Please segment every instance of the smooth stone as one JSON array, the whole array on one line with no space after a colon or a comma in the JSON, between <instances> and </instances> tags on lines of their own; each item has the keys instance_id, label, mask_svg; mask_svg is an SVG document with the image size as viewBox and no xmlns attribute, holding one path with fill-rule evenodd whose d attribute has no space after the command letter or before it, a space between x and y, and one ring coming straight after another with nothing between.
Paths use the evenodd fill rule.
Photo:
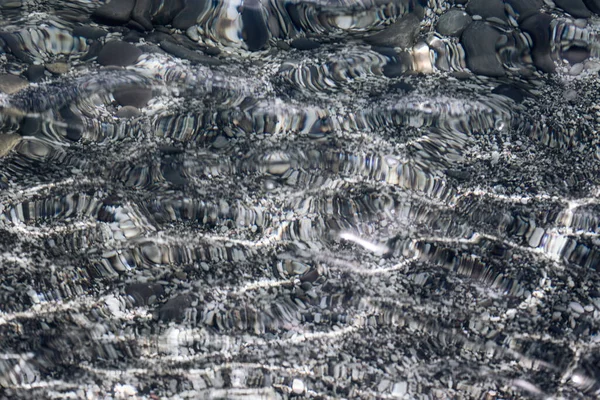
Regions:
<instances>
[{"instance_id":1,"label":"smooth stone","mask_svg":"<svg viewBox=\"0 0 600 400\"><path fill-rule=\"evenodd\" d=\"M372 45L379 46L388 46L393 47L408 48L414 45L417 36L420 30L420 19L414 14L410 13L401 18L381 31L364 39L366 42Z\"/></svg>"},{"instance_id":2,"label":"smooth stone","mask_svg":"<svg viewBox=\"0 0 600 400\"><path fill-rule=\"evenodd\" d=\"M54 63L46 64L45 67L48 71L54 74L59 75L68 73L70 66L68 63L61 62L58 62Z\"/></svg>"},{"instance_id":3,"label":"smooth stone","mask_svg":"<svg viewBox=\"0 0 600 400\"><path fill-rule=\"evenodd\" d=\"M14 94L28 86L28 81L21 77L15 75L9 74L0 74L0 92L11 95Z\"/></svg>"},{"instance_id":4,"label":"smooth stone","mask_svg":"<svg viewBox=\"0 0 600 400\"><path fill-rule=\"evenodd\" d=\"M141 115L141 111L137 108L133 106L123 106L116 112L116 116L120 118L128 119L131 118L135 118Z\"/></svg>"},{"instance_id":5,"label":"smooth stone","mask_svg":"<svg viewBox=\"0 0 600 400\"><path fill-rule=\"evenodd\" d=\"M172 22L172 26L177 29L185 30L191 27L197 23L197 18L204 10L210 6L209 2L205 0L187 0L185 5L183 9L176 15Z\"/></svg>"},{"instance_id":6,"label":"smooth stone","mask_svg":"<svg viewBox=\"0 0 600 400\"><path fill-rule=\"evenodd\" d=\"M465 29L461 36L461 42L465 50L467 67L474 73L494 77L504 76L506 72L497 56L496 49L496 45L501 36L500 32L485 22L479 21L474 21Z\"/></svg>"},{"instance_id":7,"label":"smooth stone","mask_svg":"<svg viewBox=\"0 0 600 400\"><path fill-rule=\"evenodd\" d=\"M185 310L192 305L192 299L190 295L180 295L169 300L159 309L158 314L159 319L165 322L173 320L182 320L185 314Z\"/></svg>"},{"instance_id":8,"label":"smooth stone","mask_svg":"<svg viewBox=\"0 0 600 400\"><path fill-rule=\"evenodd\" d=\"M0 0L0 8L3 9L16 9L21 7L22 5L22 1L20 0Z\"/></svg>"},{"instance_id":9,"label":"smooth stone","mask_svg":"<svg viewBox=\"0 0 600 400\"><path fill-rule=\"evenodd\" d=\"M587 18L591 17L592 13L586 6L582 0L554 0L555 4L575 18Z\"/></svg>"},{"instance_id":10,"label":"smooth stone","mask_svg":"<svg viewBox=\"0 0 600 400\"><path fill-rule=\"evenodd\" d=\"M162 25L167 25L171 24L172 20L181 12L184 6L182 0L167 0L160 2L158 9L154 10L154 14L152 19L155 24Z\"/></svg>"},{"instance_id":11,"label":"smooth stone","mask_svg":"<svg viewBox=\"0 0 600 400\"><path fill-rule=\"evenodd\" d=\"M142 54L142 51L135 46L126 42L120 41L112 41L105 44L100 51L97 58L97 62L101 65L108 66L108 65L121 66L133 65Z\"/></svg>"},{"instance_id":12,"label":"smooth stone","mask_svg":"<svg viewBox=\"0 0 600 400\"><path fill-rule=\"evenodd\" d=\"M292 391L293 393L298 395L303 394L305 390L305 387L304 382L298 379L294 379L292 383Z\"/></svg>"},{"instance_id":13,"label":"smooth stone","mask_svg":"<svg viewBox=\"0 0 600 400\"><path fill-rule=\"evenodd\" d=\"M123 106L131 106L139 108L145 107L152 98L152 91L151 89L139 86L128 86L114 90L113 96L118 103Z\"/></svg>"},{"instance_id":14,"label":"smooth stone","mask_svg":"<svg viewBox=\"0 0 600 400\"><path fill-rule=\"evenodd\" d=\"M501 0L472 0L467 4L466 10L469 14L474 15L478 15L485 19L491 18L495 18L501 21L507 21L507 18L504 6L504 2Z\"/></svg>"},{"instance_id":15,"label":"smooth stone","mask_svg":"<svg viewBox=\"0 0 600 400\"><path fill-rule=\"evenodd\" d=\"M543 0L505 0L505 3L510 7L517 13L519 22L525 19L534 14L538 13L543 5L544 5Z\"/></svg>"},{"instance_id":16,"label":"smooth stone","mask_svg":"<svg viewBox=\"0 0 600 400\"><path fill-rule=\"evenodd\" d=\"M148 31L152 30L153 26L151 20L152 16L153 0L136 0L136 4L132 11L131 17L135 21L144 29Z\"/></svg>"},{"instance_id":17,"label":"smooth stone","mask_svg":"<svg viewBox=\"0 0 600 400\"><path fill-rule=\"evenodd\" d=\"M40 133L42 125L40 118L26 116L21 124L20 129L20 133L24 136L34 136Z\"/></svg>"},{"instance_id":18,"label":"smooth stone","mask_svg":"<svg viewBox=\"0 0 600 400\"><path fill-rule=\"evenodd\" d=\"M513 86L506 84L501 84L492 90L492 93L504 96L509 98L513 100L517 103L521 103L525 99L525 95L522 90Z\"/></svg>"},{"instance_id":19,"label":"smooth stone","mask_svg":"<svg viewBox=\"0 0 600 400\"><path fill-rule=\"evenodd\" d=\"M215 58L203 55L195 51L186 48L186 47L173 43L169 40L164 40L160 42L161 48L165 51L177 57L181 58L186 59L194 63L198 63L206 65L220 65L223 63L221 61Z\"/></svg>"},{"instance_id":20,"label":"smooth stone","mask_svg":"<svg viewBox=\"0 0 600 400\"><path fill-rule=\"evenodd\" d=\"M77 36L84 37L88 39L98 39L105 36L109 33L108 31L103 29L90 26L82 25L83 26L78 26L73 29L73 36Z\"/></svg>"},{"instance_id":21,"label":"smooth stone","mask_svg":"<svg viewBox=\"0 0 600 400\"><path fill-rule=\"evenodd\" d=\"M581 314L585 313L585 310L581 304L577 302L570 302L569 304L569 308L573 311L579 314Z\"/></svg>"},{"instance_id":22,"label":"smooth stone","mask_svg":"<svg viewBox=\"0 0 600 400\"><path fill-rule=\"evenodd\" d=\"M269 32L262 11L262 6L260 0L245 0L241 15L243 27L242 32L242 36L249 50L254 51L261 50L265 48L269 38Z\"/></svg>"},{"instance_id":23,"label":"smooth stone","mask_svg":"<svg viewBox=\"0 0 600 400\"><path fill-rule=\"evenodd\" d=\"M402 76L411 70L413 60L411 55L407 51L403 51L398 53L396 57L395 57L383 67L383 73L386 77L391 78Z\"/></svg>"},{"instance_id":24,"label":"smooth stone","mask_svg":"<svg viewBox=\"0 0 600 400\"><path fill-rule=\"evenodd\" d=\"M590 54L590 50L586 48L582 47L574 46L562 53L562 57L567 60L571 65L583 62L589 58Z\"/></svg>"},{"instance_id":25,"label":"smooth stone","mask_svg":"<svg viewBox=\"0 0 600 400\"><path fill-rule=\"evenodd\" d=\"M20 135L10 134L0 134L0 157L4 157L10 153L20 142L22 139Z\"/></svg>"},{"instance_id":26,"label":"smooth stone","mask_svg":"<svg viewBox=\"0 0 600 400\"><path fill-rule=\"evenodd\" d=\"M92 17L97 19L107 24L114 24L118 25L126 23L128 21L134 7L136 0L113 0L108 3L103 5L92 12Z\"/></svg>"},{"instance_id":27,"label":"smooth stone","mask_svg":"<svg viewBox=\"0 0 600 400\"><path fill-rule=\"evenodd\" d=\"M18 59L23 62L30 64L32 64L33 60L31 56L22 49L19 40L13 34L5 32L0 32L0 37L8 47L13 55Z\"/></svg>"},{"instance_id":28,"label":"smooth stone","mask_svg":"<svg viewBox=\"0 0 600 400\"><path fill-rule=\"evenodd\" d=\"M533 45L531 53L533 60L535 66L540 70L547 73L555 72L556 66L551 56L551 23L553 19L550 15L542 13L538 13L530 16L519 24L521 29L530 35L533 41Z\"/></svg>"},{"instance_id":29,"label":"smooth stone","mask_svg":"<svg viewBox=\"0 0 600 400\"><path fill-rule=\"evenodd\" d=\"M301 38L297 38L293 40L290 44L290 46L296 49L301 50L310 50L315 49L321 46L322 45L318 42L302 37Z\"/></svg>"},{"instance_id":30,"label":"smooth stone","mask_svg":"<svg viewBox=\"0 0 600 400\"><path fill-rule=\"evenodd\" d=\"M589 10L596 14L600 14L600 0L583 0L584 3Z\"/></svg>"},{"instance_id":31,"label":"smooth stone","mask_svg":"<svg viewBox=\"0 0 600 400\"><path fill-rule=\"evenodd\" d=\"M31 82L38 82L42 80L45 76L45 72L46 70L44 66L42 65L30 65L26 71L24 72L24 76Z\"/></svg>"},{"instance_id":32,"label":"smooth stone","mask_svg":"<svg viewBox=\"0 0 600 400\"><path fill-rule=\"evenodd\" d=\"M457 9L451 9L441 15L436 26L436 29L440 34L448 36L460 36L460 35L468 25L472 22L472 18L465 12L461 10Z\"/></svg>"}]
</instances>

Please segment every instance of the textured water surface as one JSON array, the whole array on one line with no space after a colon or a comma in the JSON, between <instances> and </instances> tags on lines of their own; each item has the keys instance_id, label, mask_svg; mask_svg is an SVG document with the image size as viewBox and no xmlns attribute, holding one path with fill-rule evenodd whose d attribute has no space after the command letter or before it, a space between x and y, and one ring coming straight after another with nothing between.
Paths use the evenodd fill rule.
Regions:
<instances>
[{"instance_id":1,"label":"textured water surface","mask_svg":"<svg viewBox=\"0 0 600 400\"><path fill-rule=\"evenodd\" d=\"M600 276L600 105L597 101L600 88L600 0L390 0L111 0L0 0L0 399L77 398L176 398L269 399L290 398L569 399L600 398Z\"/></svg>"}]
</instances>

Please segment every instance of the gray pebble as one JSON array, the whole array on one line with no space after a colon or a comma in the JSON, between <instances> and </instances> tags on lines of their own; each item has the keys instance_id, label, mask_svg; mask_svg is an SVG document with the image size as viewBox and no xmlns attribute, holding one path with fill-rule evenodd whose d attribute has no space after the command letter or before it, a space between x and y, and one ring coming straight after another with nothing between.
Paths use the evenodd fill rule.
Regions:
<instances>
[{"instance_id":1,"label":"gray pebble","mask_svg":"<svg viewBox=\"0 0 600 400\"><path fill-rule=\"evenodd\" d=\"M472 19L467 13L461 10L457 9L450 9L441 16L438 21L436 28L439 33L444 35L451 36L459 36L470 23L471 23Z\"/></svg>"},{"instance_id":2,"label":"gray pebble","mask_svg":"<svg viewBox=\"0 0 600 400\"><path fill-rule=\"evenodd\" d=\"M28 81L21 77L15 75L9 74L0 74L0 92L10 95L16 93L22 89L28 86Z\"/></svg>"}]
</instances>

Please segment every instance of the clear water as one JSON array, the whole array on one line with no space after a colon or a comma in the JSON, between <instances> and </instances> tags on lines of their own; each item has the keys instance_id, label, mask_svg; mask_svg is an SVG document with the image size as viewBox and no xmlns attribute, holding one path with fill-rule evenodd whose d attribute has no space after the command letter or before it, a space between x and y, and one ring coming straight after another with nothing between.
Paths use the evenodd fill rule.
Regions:
<instances>
[{"instance_id":1,"label":"clear water","mask_svg":"<svg viewBox=\"0 0 600 400\"><path fill-rule=\"evenodd\" d=\"M5 0L0 5L0 398L229 398L595 398L600 394L600 298L598 268L600 264L599 55L600 4L596 1L428 1L240 1L146 0L78 1Z\"/></svg>"}]
</instances>

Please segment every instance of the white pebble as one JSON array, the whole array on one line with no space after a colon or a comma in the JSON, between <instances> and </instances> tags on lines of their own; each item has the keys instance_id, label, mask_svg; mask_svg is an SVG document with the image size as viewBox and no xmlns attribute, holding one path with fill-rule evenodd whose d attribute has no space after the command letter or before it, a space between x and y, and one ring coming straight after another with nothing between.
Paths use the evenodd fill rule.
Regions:
<instances>
[{"instance_id":1,"label":"white pebble","mask_svg":"<svg viewBox=\"0 0 600 400\"><path fill-rule=\"evenodd\" d=\"M298 379L294 379L292 383L292 391L296 394L300 394L304 393L305 387L304 383L300 380Z\"/></svg>"}]
</instances>

